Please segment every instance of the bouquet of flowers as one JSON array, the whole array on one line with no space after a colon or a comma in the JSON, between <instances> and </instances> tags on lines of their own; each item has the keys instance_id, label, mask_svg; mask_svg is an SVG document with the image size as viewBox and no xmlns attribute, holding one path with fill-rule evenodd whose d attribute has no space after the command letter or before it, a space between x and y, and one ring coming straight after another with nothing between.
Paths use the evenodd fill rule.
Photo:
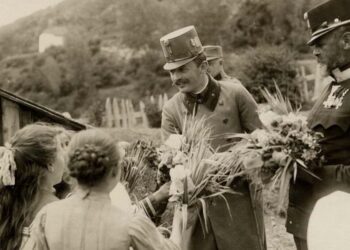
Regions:
<instances>
[{"instance_id":1,"label":"bouquet of flowers","mask_svg":"<svg viewBox=\"0 0 350 250\"><path fill-rule=\"evenodd\" d=\"M249 134L237 134L229 136L229 138L239 138L243 139L217 160L223 164L231 165L231 178L242 174L252 181L259 184L262 182L261 176L267 172L271 173L271 179L268 181L273 185L270 187L279 189L278 202L278 209L282 208L288 198L288 191L291 179L295 180L300 170L313 178L320 179L313 172L314 168L318 167L318 163L320 159L321 148L317 141L322 137L322 134L312 131L307 125L306 117L297 111L293 110L288 100L284 98L276 85L277 94L273 95L266 89L262 91L272 110L266 111L260 114L260 118L264 126L264 129L258 129Z\"/></svg>"},{"instance_id":2,"label":"bouquet of flowers","mask_svg":"<svg viewBox=\"0 0 350 250\"><path fill-rule=\"evenodd\" d=\"M205 118L197 119L189 118L185 123L185 128L182 135L171 135L161 148L162 159L160 164L161 168L168 168L169 172L168 178L172 181L170 188L170 201L174 202L182 207L183 225L185 231L188 220L188 214L187 210L189 206L199 204L203 211L204 225L207 230L206 198L221 195L226 192L232 192L225 184L223 180L219 178L220 166L215 164L212 158L215 152L211 147L209 143L211 139L210 132L210 128L205 125Z\"/></svg>"}]
</instances>

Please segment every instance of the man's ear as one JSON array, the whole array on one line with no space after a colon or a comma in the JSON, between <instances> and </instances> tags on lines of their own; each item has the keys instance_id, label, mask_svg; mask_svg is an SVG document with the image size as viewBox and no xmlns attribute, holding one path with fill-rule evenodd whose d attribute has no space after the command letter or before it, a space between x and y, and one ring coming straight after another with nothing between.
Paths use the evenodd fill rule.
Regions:
<instances>
[{"instance_id":1,"label":"man's ear","mask_svg":"<svg viewBox=\"0 0 350 250\"><path fill-rule=\"evenodd\" d=\"M204 60L200 66L200 68L203 73L207 73L209 66L208 62L205 60L205 62Z\"/></svg>"},{"instance_id":2,"label":"man's ear","mask_svg":"<svg viewBox=\"0 0 350 250\"><path fill-rule=\"evenodd\" d=\"M342 36L341 43L342 41L343 49L346 50L350 50L350 32L344 32Z\"/></svg>"}]
</instances>

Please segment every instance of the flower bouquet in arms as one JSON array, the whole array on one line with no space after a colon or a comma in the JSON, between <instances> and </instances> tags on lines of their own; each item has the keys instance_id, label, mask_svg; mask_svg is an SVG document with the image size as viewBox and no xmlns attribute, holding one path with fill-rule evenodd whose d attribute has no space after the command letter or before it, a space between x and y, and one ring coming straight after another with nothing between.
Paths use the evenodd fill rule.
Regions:
<instances>
[{"instance_id":1,"label":"flower bouquet in arms","mask_svg":"<svg viewBox=\"0 0 350 250\"><path fill-rule=\"evenodd\" d=\"M220 181L217 175L220 172L219 165L213 164L212 158L215 153L209 143L211 139L210 132L210 128L206 126L205 118L197 119L190 118L185 121L184 132L180 135L171 135L162 147L162 153L163 159L161 163L162 167L167 166L169 170L169 177L172 182L170 188L170 197L169 201L173 202L182 207L183 230L187 229L187 223L193 220L188 217L188 207L196 207L197 215L203 210L203 215L204 221L201 221L203 228L207 229L207 220L206 199L215 196L220 196L224 193L232 191Z\"/></svg>"},{"instance_id":2,"label":"flower bouquet in arms","mask_svg":"<svg viewBox=\"0 0 350 250\"><path fill-rule=\"evenodd\" d=\"M254 183L259 183L263 182L271 184L271 189L277 189L279 194L277 207L280 211L288 198L289 185L291 180L295 181L298 174L313 178L320 179L312 171L319 166L321 148L317 141L322 137L322 134L312 131L307 125L306 117L297 111L292 109L289 101L283 97L276 84L277 93L273 96L266 88L262 92L271 108L271 110L260 113L260 118L264 126L264 129L258 129L249 134L238 134L227 136L230 138L239 138L244 139L237 144L231 147L228 153L232 156L231 162L228 162L231 166L234 176L240 175L244 175Z\"/></svg>"}]
</instances>

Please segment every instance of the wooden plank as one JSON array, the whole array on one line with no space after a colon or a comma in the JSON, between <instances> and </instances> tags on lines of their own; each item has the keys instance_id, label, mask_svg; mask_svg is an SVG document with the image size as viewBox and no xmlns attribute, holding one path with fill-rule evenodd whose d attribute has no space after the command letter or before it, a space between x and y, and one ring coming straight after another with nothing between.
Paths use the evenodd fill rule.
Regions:
<instances>
[{"instance_id":1,"label":"wooden plank","mask_svg":"<svg viewBox=\"0 0 350 250\"><path fill-rule=\"evenodd\" d=\"M129 129L131 126L131 116L129 106L129 100L127 99L126 98L124 103L125 105L125 112L126 110L125 114L128 126Z\"/></svg>"},{"instance_id":2,"label":"wooden plank","mask_svg":"<svg viewBox=\"0 0 350 250\"><path fill-rule=\"evenodd\" d=\"M3 138L4 133L3 126L3 122L1 118L0 123L0 145L4 145L4 136ZM0 112L2 118L3 116L2 106L2 102L1 100L4 98L0 98Z\"/></svg>"},{"instance_id":3,"label":"wooden plank","mask_svg":"<svg viewBox=\"0 0 350 250\"><path fill-rule=\"evenodd\" d=\"M300 67L301 72L302 80L303 89L302 89L304 100L309 100L309 96L308 87L306 76L305 67L303 66Z\"/></svg>"},{"instance_id":4,"label":"wooden plank","mask_svg":"<svg viewBox=\"0 0 350 250\"><path fill-rule=\"evenodd\" d=\"M123 118L122 123L122 127L124 128L128 128L127 112L126 108L125 99L122 99L121 102L121 108L122 120Z\"/></svg>"},{"instance_id":5,"label":"wooden plank","mask_svg":"<svg viewBox=\"0 0 350 250\"><path fill-rule=\"evenodd\" d=\"M128 121L129 127L134 127L136 124L134 118L134 111L132 103L133 102L129 99L126 100L127 113L128 117Z\"/></svg>"},{"instance_id":6,"label":"wooden plank","mask_svg":"<svg viewBox=\"0 0 350 250\"><path fill-rule=\"evenodd\" d=\"M34 122L33 115L31 110L23 106L19 106L19 114L20 124L20 128L24 127L25 126Z\"/></svg>"},{"instance_id":7,"label":"wooden plank","mask_svg":"<svg viewBox=\"0 0 350 250\"><path fill-rule=\"evenodd\" d=\"M113 121L112 108L110 98L107 98L105 105L106 115L106 123L107 127L111 128L112 126L113 128Z\"/></svg>"},{"instance_id":8,"label":"wooden plank","mask_svg":"<svg viewBox=\"0 0 350 250\"><path fill-rule=\"evenodd\" d=\"M8 142L10 139L20 127L19 108L18 104L12 101L7 100L3 98L1 100L2 108L3 116L2 114L3 134L3 138L4 142Z\"/></svg>"},{"instance_id":9,"label":"wooden plank","mask_svg":"<svg viewBox=\"0 0 350 250\"><path fill-rule=\"evenodd\" d=\"M121 126L120 110L119 109L118 99L117 98L113 98L112 105L113 103L113 109L114 125L115 127L120 128Z\"/></svg>"},{"instance_id":10,"label":"wooden plank","mask_svg":"<svg viewBox=\"0 0 350 250\"><path fill-rule=\"evenodd\" d=\"M139 104L140 108L140 112L142 117L142 127L149 127L149 126L148 123L149 125L148 121L145 111L145 105L141 100Z\"/></svg>"}]
</instances>

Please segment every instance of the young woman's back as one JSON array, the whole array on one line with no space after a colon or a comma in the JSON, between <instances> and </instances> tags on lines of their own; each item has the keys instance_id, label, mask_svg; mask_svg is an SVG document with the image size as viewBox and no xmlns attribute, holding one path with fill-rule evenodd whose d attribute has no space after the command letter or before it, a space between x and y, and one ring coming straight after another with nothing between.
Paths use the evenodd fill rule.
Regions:
<instances>
[{"instance_id":1,"label":"young woman's back","mask_svg":"<svg viewBox=\"0 0 350 250\"><path fill-rule=\"evenodd\" d=\"M45 249L58 250L64 249L69 250L77 249L92 250L128 250L131 245L135 250L140 249L179 249L173 242L166 239L160 234L150 220L143 214L131 215L112 205L108 195L103 195L100 193L93 193L87 194L80 190L69 198L49 204L41 211L36 219L33 232L35 240L38 245L36 249L47 250Z\"/></svg>"},{"instance_id":2,"label":"young woman's back","mask_svg":"<svg viewBox=\"0 0 350 250\"><path fill-rule=\"evenodd\" d=\"M43 234L39 231L35 231L36 237L41 238L40 242L46 242L48 249L54 250L69 249L97 249L112 249L129 250L130 240L128 233L128 226L130 223L130 217L124 212L117 208L112 206L110 201L108 195L93 193L87 194L82 191L78 191L67 199L52 203L45 207L39 214L38 218L39 228L45 233Z\"/></svg>"}]
</instances>

